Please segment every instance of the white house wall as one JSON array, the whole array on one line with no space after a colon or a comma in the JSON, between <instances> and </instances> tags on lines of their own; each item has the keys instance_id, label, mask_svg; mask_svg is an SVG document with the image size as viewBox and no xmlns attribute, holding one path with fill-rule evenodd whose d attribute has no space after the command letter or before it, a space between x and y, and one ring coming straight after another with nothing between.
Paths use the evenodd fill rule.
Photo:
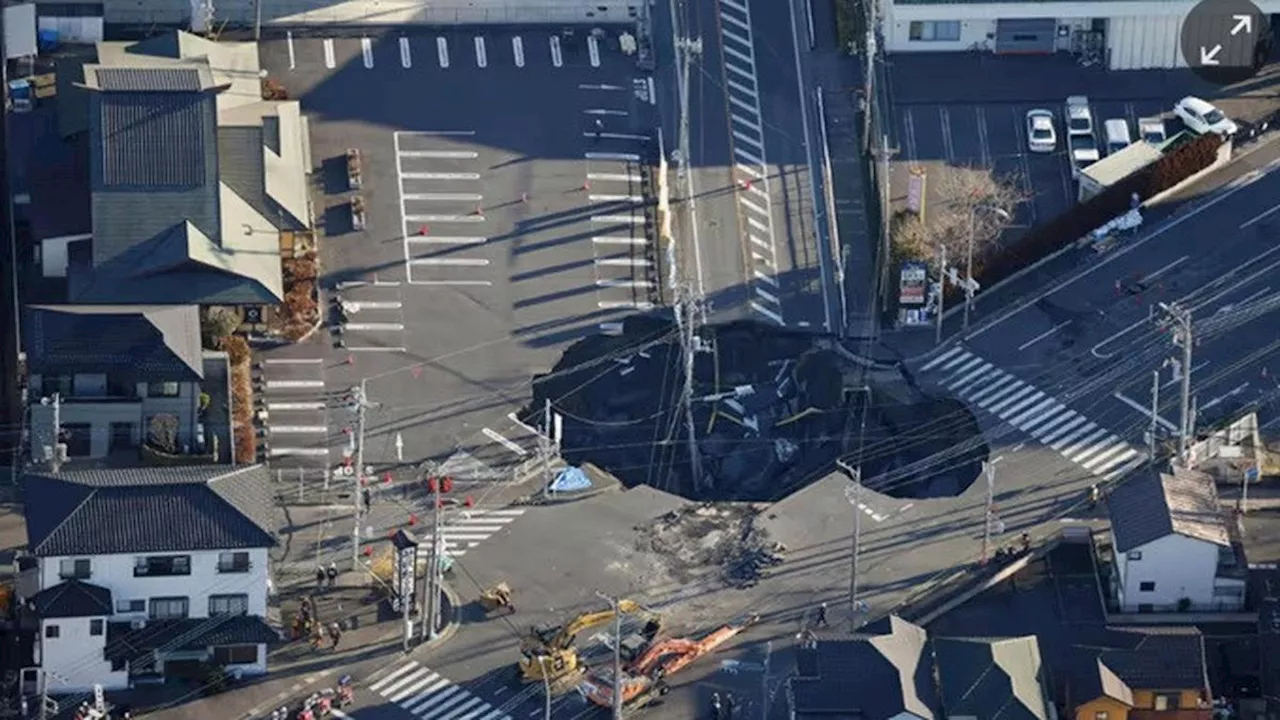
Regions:
<instances>
[{"instance_id":1,"label":"white house wall","mask_svg":"<svg viewBox=\"0 0 1280 720\"><path fill-rule=\"evenodd\" d=\"M92 575L84 581L110 589L114 602L162 597L189 597L189 615L194 618L208 617L208 596L213 595L244 594L248 595L248 614L261 617L267 614L268 549L249 549L250 567L248 572L217 572L218 551L154 553L150 555L191 555L191 571L190 575L134 577L135 554L90 555ZM45 589L62 581L59 577L60 561L65 557L48 557L41 560L41 586ZM146 617L146 612L137 614L115 614L116 620Z\"/></svg>"},{"instance_id":2,"label":"white house wall","mask_svg":"<svg viewBox=\"0 0 1280 720\"><path fill-rule=\"evenodd\" d=\"M1182 55L1179 42L1179 34L1184 18L1177 16L1148 16L1144 17L1119 17L1111 18L1108 25L1107 43L1110 54L1110 68L1118 70L1185 67L1186 63Z\"/></svg>"},{"instance_id":3,"label":"white house wall","mask_svg":"<svg viewBox=\"0 0 1280 720\"><path fill-rule=\"evenodd\" d=\"M101 684L106 691L128 688L127 671L112 672L111 663L104 658L105 640L105 626L103 635L96 636L90 635L90 623L93 618L56 618L42 621L37 640L39 647L39 660L47 674L48 692L52 694L90 692L95 684ZM57 625L59 638L45 638L45 628L49 625Z\"/></svg>"},{"instance_id":4,"label":"white house wall","mask_svg":"<svg viewBox=\"0 0 1280 720\"><path fill-rule=\"evenodd\" d=\"M1214 588L1219 559L1219 546L1207 542L1178 535L1169 535L1135 549L1141 553L1141 560L1129 560L1127 554L1117 553L1116 562L1121 594L1120 599L1123 612L1139 612L1139 605L1151 605L1154 611L1176 610L1181 598L1189 598L1194 608L1211 609L1215 607ZM1149 592L1139 590L1142 582L1155 582L1154 590Z\"/></svg>"}]
</instances>

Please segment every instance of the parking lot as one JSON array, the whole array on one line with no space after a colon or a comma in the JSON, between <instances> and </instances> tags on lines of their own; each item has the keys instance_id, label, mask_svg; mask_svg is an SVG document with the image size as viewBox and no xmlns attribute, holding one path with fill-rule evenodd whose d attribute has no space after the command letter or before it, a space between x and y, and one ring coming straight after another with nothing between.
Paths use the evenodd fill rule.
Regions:
<instances>
[{"instance_id":1,"label":"parking lot","mask_svg":"<svg viewBox=\"0 0 1280 720\"><path fill-rule=\"evenodd\" d=\"M487 27L347 36L287 35L262 42L262 66L301 104L309 120L318 184L317 216L324 216L323 275L329 288L339 285L347 308L345 377L370 379L371 414L366 460L396 464L446 456L463 446L482 459L474 438L487 438L495 452L517 458L528 452L527 430L508 416L526 403L533 374L549 370L565 345L588 334L614 331L621 317L652 306L657 290L644 167L655 160L653 86L622 50L617 29L598 35ZM359 150L363 178L356 189L347 181L347 150ZM351 198L359 195L367 212L363 229L352 223Z\"/></svg>"}]
</instances>

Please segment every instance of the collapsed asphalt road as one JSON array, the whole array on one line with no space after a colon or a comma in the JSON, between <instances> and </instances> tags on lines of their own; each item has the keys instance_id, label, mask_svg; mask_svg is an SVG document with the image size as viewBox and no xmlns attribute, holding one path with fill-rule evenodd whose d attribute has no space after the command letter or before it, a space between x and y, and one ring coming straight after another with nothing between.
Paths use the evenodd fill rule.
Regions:
<instances>
[{"instance_id":1,"label":"collapsed asphalt road","mask_svg":"<svg viewBox=\"0 0 1280 720\"><path fill-rule=\"evenodd\" d=\"M612 473L626 486L646 485L698 501L775 501L834 471L838 459L861 467L868 488L907 499L958 495L974 481L988 452L977 423L963 403L926 395L896 369L868 369L837 350L833 338L747 321L701 327L694 343L692 421L702 478L694 478L688 420L681 401L685 375L679 332L669 319L637 316L628 320L620 334L589 336L568 348L553 371L535 380L533 401L525 414L531 423L540 424L548 402L561 419L561 454L569 464L591 463Z\"/></svg>"}]
</instances>

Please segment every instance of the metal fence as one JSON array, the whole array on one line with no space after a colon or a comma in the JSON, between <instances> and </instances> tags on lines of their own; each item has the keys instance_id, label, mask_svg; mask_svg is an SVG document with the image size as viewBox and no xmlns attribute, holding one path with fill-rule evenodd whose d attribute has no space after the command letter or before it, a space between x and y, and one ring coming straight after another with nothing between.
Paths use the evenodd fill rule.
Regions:
<instances>
[{"instance_id":1,"label":"metal fence","mask_svg":"<svg viewBox=\"0 0 1280 720\"><path fill-rule=\"evenodd\" d=\"M104 19L108 24L129 26L170 25L188 26L193 16L193 5L211 4L212 28L245 28L260 23L264 26L378 26L401 25L528 25L633 24L640 16L643 4L634 0L591 0L587 2L538 3L525 1L479 2L472 4L442 4L413 0L206 0L202 3L193 3L189 0L150 0L146 3L122 0L104 0Z\"/></svg>"}]
</instances>

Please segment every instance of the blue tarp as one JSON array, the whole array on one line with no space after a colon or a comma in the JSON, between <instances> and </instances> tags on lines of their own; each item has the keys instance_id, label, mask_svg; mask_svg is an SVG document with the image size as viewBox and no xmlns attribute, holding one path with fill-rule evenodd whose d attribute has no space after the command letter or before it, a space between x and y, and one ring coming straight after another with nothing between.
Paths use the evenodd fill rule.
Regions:
<instances>
[{"instance_id":1,"label":"blue tarp","mask_svg":"<svg viewBox=\"0 0 1280 720\"><path fill-rule=\"evenodd\" d=\"M563 469L550 485L549 489L553 492L574 492L589 489L592 485L591 481L580 468L574 467Z\"/></svg>"}]
</instances>

